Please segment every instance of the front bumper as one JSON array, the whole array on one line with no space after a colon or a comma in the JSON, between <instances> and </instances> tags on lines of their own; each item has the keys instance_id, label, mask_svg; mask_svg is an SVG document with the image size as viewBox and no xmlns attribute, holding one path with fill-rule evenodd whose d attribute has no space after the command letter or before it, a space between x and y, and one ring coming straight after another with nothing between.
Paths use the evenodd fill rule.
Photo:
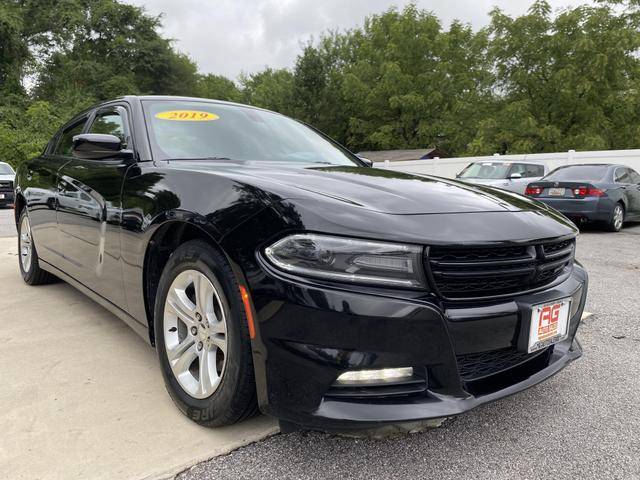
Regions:
<instances>
[{"instance_id":1,"label":"front bumper","mask_svg":"<svg viewBox=\"0 0 640 480\"><path fill-rule=\"evenodd\" d=\"M568 218L576 222L583 221L608 221L615 204L609 197L588 197L579 199L563 198L546 198L535 198L558 211Z\"/></svg>"},{"instance_id":2,"label":"front bumper","mask_svg":"<svg viewBox=\"0 0 640 480\"><path fill-rule=\"evenodd\" d=\"M548 289L503 300L476 302L472 304L448 303L433 296L359 288L342 289L284 278L267 267L254 295L258 324L258 335L254 342L254 360L260 405L263 412L292 423L325 429L354 429L456 415L480 405L528 388L552 376L582 354L575 336L585 303L588 281L586 272L576 263L570 276L563 282ZM568 297L573 297L568 338L542 353L515 365L475 379L463 376L459 362L481 352L513 351L518 356L528 335L531 306ZM337 377L346 370L369 368L396 368L408 366L424 369L427 389L416 395L355 398L330 396L329 392Z\"/></svg>"},{"instance_id":3,"label":"front bumper","mask_svg":"<svg viewBox=\"0 0 640 480\"><path fill-rule=\"evenodd\" d=\"M10 205L14 204L15 196L13 191L0 191L0 205Z\"/></svg>"}]
</instances>

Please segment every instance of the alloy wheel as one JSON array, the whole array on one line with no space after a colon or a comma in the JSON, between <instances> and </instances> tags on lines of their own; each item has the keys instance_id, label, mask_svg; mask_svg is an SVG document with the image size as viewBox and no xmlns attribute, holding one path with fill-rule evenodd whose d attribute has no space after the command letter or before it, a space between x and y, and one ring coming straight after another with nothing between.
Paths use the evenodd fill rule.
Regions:
<instances>
[{"instance_id":1,"label":"alloy wheel","mask_svg":"<svg viewBox=\"0 0 640 480\"><path fill-rule=\"evenodd\" d=\"M196 270L186 270L178 275L171 284L165 303L164 316L164 339L167 357L173 374L180 385L190 396L200 399L206 398L213 394L220 385L225 369L228 349L226 315L220 292L206 275Z\"/></svg>"},{"instance_id":2,"label":"alloy wheel","mask_svg":"<svg viewBox=\"0 0 640 480\"><path fill-rule=\"evenodd\" d=\"M614 217L614 226L616 230L620 230L622 228L624 217L624 213L623 209L620 205L616 205L613 215Z\"/></svg>"},{"instance_id":3,"label":"alloy wheel","mask_svg":"<svg viewBox=\"0 0 640 480\"><path fill-rule=\"evenodd\" d=\"M31 267L33 247L33 243L31 234L30 223L27 215L24 215L20 227L19 245L20 261L24 272L28 272Z\"/></svg>"}]
</instances>

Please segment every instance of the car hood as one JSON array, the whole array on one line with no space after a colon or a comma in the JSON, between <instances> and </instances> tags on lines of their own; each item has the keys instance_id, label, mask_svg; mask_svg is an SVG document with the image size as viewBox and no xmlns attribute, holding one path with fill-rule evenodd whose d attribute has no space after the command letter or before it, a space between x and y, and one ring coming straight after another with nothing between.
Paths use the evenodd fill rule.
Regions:
<instances>
[{"instance_id":1,"label":"car hood","mask_svg":"<svg viewBox=\"0 0 640 480\"><path fill-rule=\"evenodd\" d=\"M7 175L0 174L0 181L14 181L15 179L15 175L11 174L5 174Z\"/></svg>"},{"instance_id":2,"label":"car hood","mask_svg":"<svg viewBox=\"0 0 640 480\"><path fill-rule=\"evenodd\" d=\"M283 199L308 198L323 199L383 213L402 214L468 213L479 212L510 212L526 210L546 210L546 206L522 196L508 192L446 179L381 169L360 167L322 166L293 167L272 162L181 162L172 162L182 168L225 176L243 184L251 185Z\"/></svg>"}]
</instances>

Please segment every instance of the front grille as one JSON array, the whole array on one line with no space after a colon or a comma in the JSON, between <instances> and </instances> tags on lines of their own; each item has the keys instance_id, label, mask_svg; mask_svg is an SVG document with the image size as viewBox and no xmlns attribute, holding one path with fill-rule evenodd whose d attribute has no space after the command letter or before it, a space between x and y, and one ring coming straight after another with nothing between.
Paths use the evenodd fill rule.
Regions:
<instances>
[{"instance_id":1,"label":"front grille","mask_svg":"<svg viewBox=\"0 0 640 480\"><path fill-rule=\"evenodd\" d=\"M517 366L531 360L546 351L546 348L532 353L521 352L512 347L509 348L486 352L467 354L457 356L458 369L462 380L466 382L475 381L490 376Z\"/></svg>"},{"instance_id":2,"label":"front grille","mask_svg":"<svg viewBox=\"0 0 640 480\"><path fill-rule=\"evenodd\" d=\"M520 293L547 285L569 272L573 264L575 239L546 242L528 245L492 247L480 246L434 246L427 249L427 269L436 292L448 299L462 299L501 296Z\"/></svg>"},{"instance_id":3,"label":"front grille","mask_svg":"<svg viewBox=\"0 0 640 480\"><path fill-rule=\"evenodd\" d=\"M0 181L0 191L6 192L8 191L12 192L13 190L13 183L12 181L8 181L4 180L6 181Z\"/></svg>"}]
</instances>

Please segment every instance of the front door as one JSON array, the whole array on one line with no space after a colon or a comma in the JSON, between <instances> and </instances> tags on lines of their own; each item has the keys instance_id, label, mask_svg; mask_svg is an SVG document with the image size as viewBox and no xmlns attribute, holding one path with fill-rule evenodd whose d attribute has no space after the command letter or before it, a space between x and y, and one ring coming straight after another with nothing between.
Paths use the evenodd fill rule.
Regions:
<instances>
[{"instance_id":1,"label":"front door","mask_svg":"<svg viewBox=\"0 0 640 480\"><path fill-rule=\"evenodd\" d=\"M121 201L121 192L124 178L131 162L115 157L96 160L74 158L62 168L59 174L58 191L58 222L60 233L60 242L66 264L63 270L83 284L121 308L126 309L121 262L120 229L122 208ZM87 133L104 133L119 136L125 145L130 144L131 140L127 111L123 106L109 106L99 110L90 118Z\"/></svg>"}]
</instances>

